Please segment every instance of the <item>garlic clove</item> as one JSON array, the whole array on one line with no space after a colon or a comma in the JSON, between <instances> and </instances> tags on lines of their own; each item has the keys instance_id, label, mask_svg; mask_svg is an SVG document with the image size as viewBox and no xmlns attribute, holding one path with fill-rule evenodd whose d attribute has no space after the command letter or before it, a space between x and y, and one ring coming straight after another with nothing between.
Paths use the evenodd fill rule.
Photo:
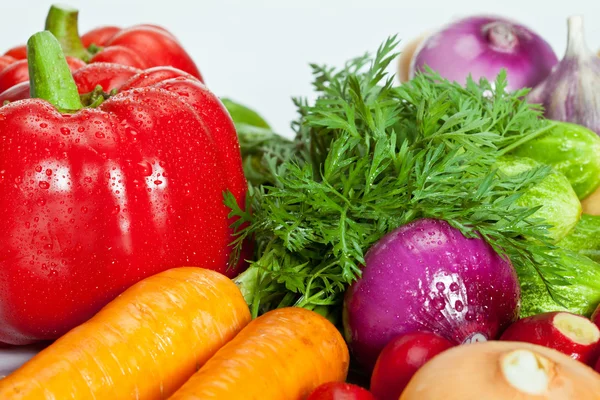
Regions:
<instances>
[{"instance_id":1,"label":"garlic clove","mask_svg":"<svg viewBox=\"0 0 600 400\"><path fill-rule=\"evenodd\" d=\"M549 76L529 93L528 98L529 103L541 103L544 108L544 115L550 119L575 123L587 127L600 135L600 59L587 46L584 39L583 20L582 16L573 16L568 19L568 34L567 49L564 57L553 69Z\"/></svg>"}]
</instances>

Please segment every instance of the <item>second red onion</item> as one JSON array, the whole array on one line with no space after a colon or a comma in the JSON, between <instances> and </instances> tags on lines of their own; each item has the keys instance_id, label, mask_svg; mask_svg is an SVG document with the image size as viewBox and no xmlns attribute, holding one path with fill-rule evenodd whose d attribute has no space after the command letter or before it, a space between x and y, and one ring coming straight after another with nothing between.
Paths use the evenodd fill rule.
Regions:
<instances>
[{"instance_id":1,"label":"second red onion","mask_svg":"<svg viewBox=\"0 0 600 400\"><path fill-rule=\"evenodd\" d=\"M488 16L472 16L449 24L430 36L421 43L412 58L409 74L412 79L418 71L424 71L426 65L448 80L464 84L470 74L476 82L482 77L494 82L501 69L507 69L508 90L515 90L526 87L533 87L542 81L547 77L558 60L551 46L536 33L524 26L506 19Z\"/></svg>"}]
</instances>

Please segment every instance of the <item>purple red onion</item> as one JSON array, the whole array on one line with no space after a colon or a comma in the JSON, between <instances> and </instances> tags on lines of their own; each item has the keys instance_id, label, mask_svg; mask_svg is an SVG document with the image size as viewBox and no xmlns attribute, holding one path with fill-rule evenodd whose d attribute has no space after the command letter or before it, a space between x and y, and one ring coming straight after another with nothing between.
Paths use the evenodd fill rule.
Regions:
<instances>
[{"instance_id":1,"label":"purple red onion","mask_svg":"<svg viewBox=\"0 0 600 400\"><path fill-rule=\"evenodd\" d=\"M558 60L551 46L536 33L524 26L503 18L486 16L473 16L451 23L422 41L412 58L409 74L411 79L419 71L423 71L426 65L446 79L464 84L470 74L477 82L482 77L493 82L503 68L507 71L508 90L514 90L526 87L533 87L546 78Z\"/></svg>"}]
</instances>

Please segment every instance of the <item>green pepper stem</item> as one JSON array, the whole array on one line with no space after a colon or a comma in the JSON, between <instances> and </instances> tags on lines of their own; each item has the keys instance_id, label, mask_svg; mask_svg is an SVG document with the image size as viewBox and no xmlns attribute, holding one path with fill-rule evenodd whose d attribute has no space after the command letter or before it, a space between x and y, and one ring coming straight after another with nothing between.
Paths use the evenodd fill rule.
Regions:
<instances>
[{"instance_id":1,"label":"green pepper stem","mask_svg":"<svg viewBox=\"0 0 600 400\"><path fill-rule=\"evenodd\" d=\"M58 40L62 48L65 55L75 57L87 62L90 58L90 54L84 46L78 32L78 10L64 5L52 5L48 13L45 26L45 30L50 31Z\"/></svg>"},{"instance_id":2,"label":"green pepper stem","mask_svg":"<svg viewBox=\"0 0 600 400\"><path fill-rule=\"evenodd\" d=\"M79 95L78 90L58 40L49 31L43 31L35 34L28 40L27 45L28 63L30 79L30 94L32 98L38 98L46 100L55 106L59 111L66 112L75 112L83 107Z\"/></svg>"}]
</instances>

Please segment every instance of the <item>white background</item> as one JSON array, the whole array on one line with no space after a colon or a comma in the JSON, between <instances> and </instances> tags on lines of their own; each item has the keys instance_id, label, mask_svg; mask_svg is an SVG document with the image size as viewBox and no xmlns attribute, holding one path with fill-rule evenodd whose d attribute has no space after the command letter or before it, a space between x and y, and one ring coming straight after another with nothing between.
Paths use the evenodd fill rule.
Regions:
<instances>
[{"instance_id":1,"label":"white background","mask_svg":"<svg viewBox=\"0 0 600 400\"><path fill-rule=\"evenodd\" d=\"M290 100L291 96L311 96L309 62L339 65L348 59L373 50L392 33L408 40L422 32L434 29L457 17L485 13L509 17L528 26L541 35L553 46L558 56L562 57L566 41L566 17L573 14L584 15L588 45L595 50L600 49L600 0L537 1L515 0L484 1L480 0L329 0L302 0L298 1L274 0L253 1L181 0L158 1L148 0L104 0L98 1L70 0L69 4L80 9L80 33L104 24L127 26L139 23L153 23L165 26L176 35L197 63L208 85L217 95L232 97L259 110L279 133L290 135L289 123L295 116L295 110ZM31 34L42 29L47 10L52 2L43 0L0 0L0 52L26 41Z\"/></svg>"}]
</instances>

